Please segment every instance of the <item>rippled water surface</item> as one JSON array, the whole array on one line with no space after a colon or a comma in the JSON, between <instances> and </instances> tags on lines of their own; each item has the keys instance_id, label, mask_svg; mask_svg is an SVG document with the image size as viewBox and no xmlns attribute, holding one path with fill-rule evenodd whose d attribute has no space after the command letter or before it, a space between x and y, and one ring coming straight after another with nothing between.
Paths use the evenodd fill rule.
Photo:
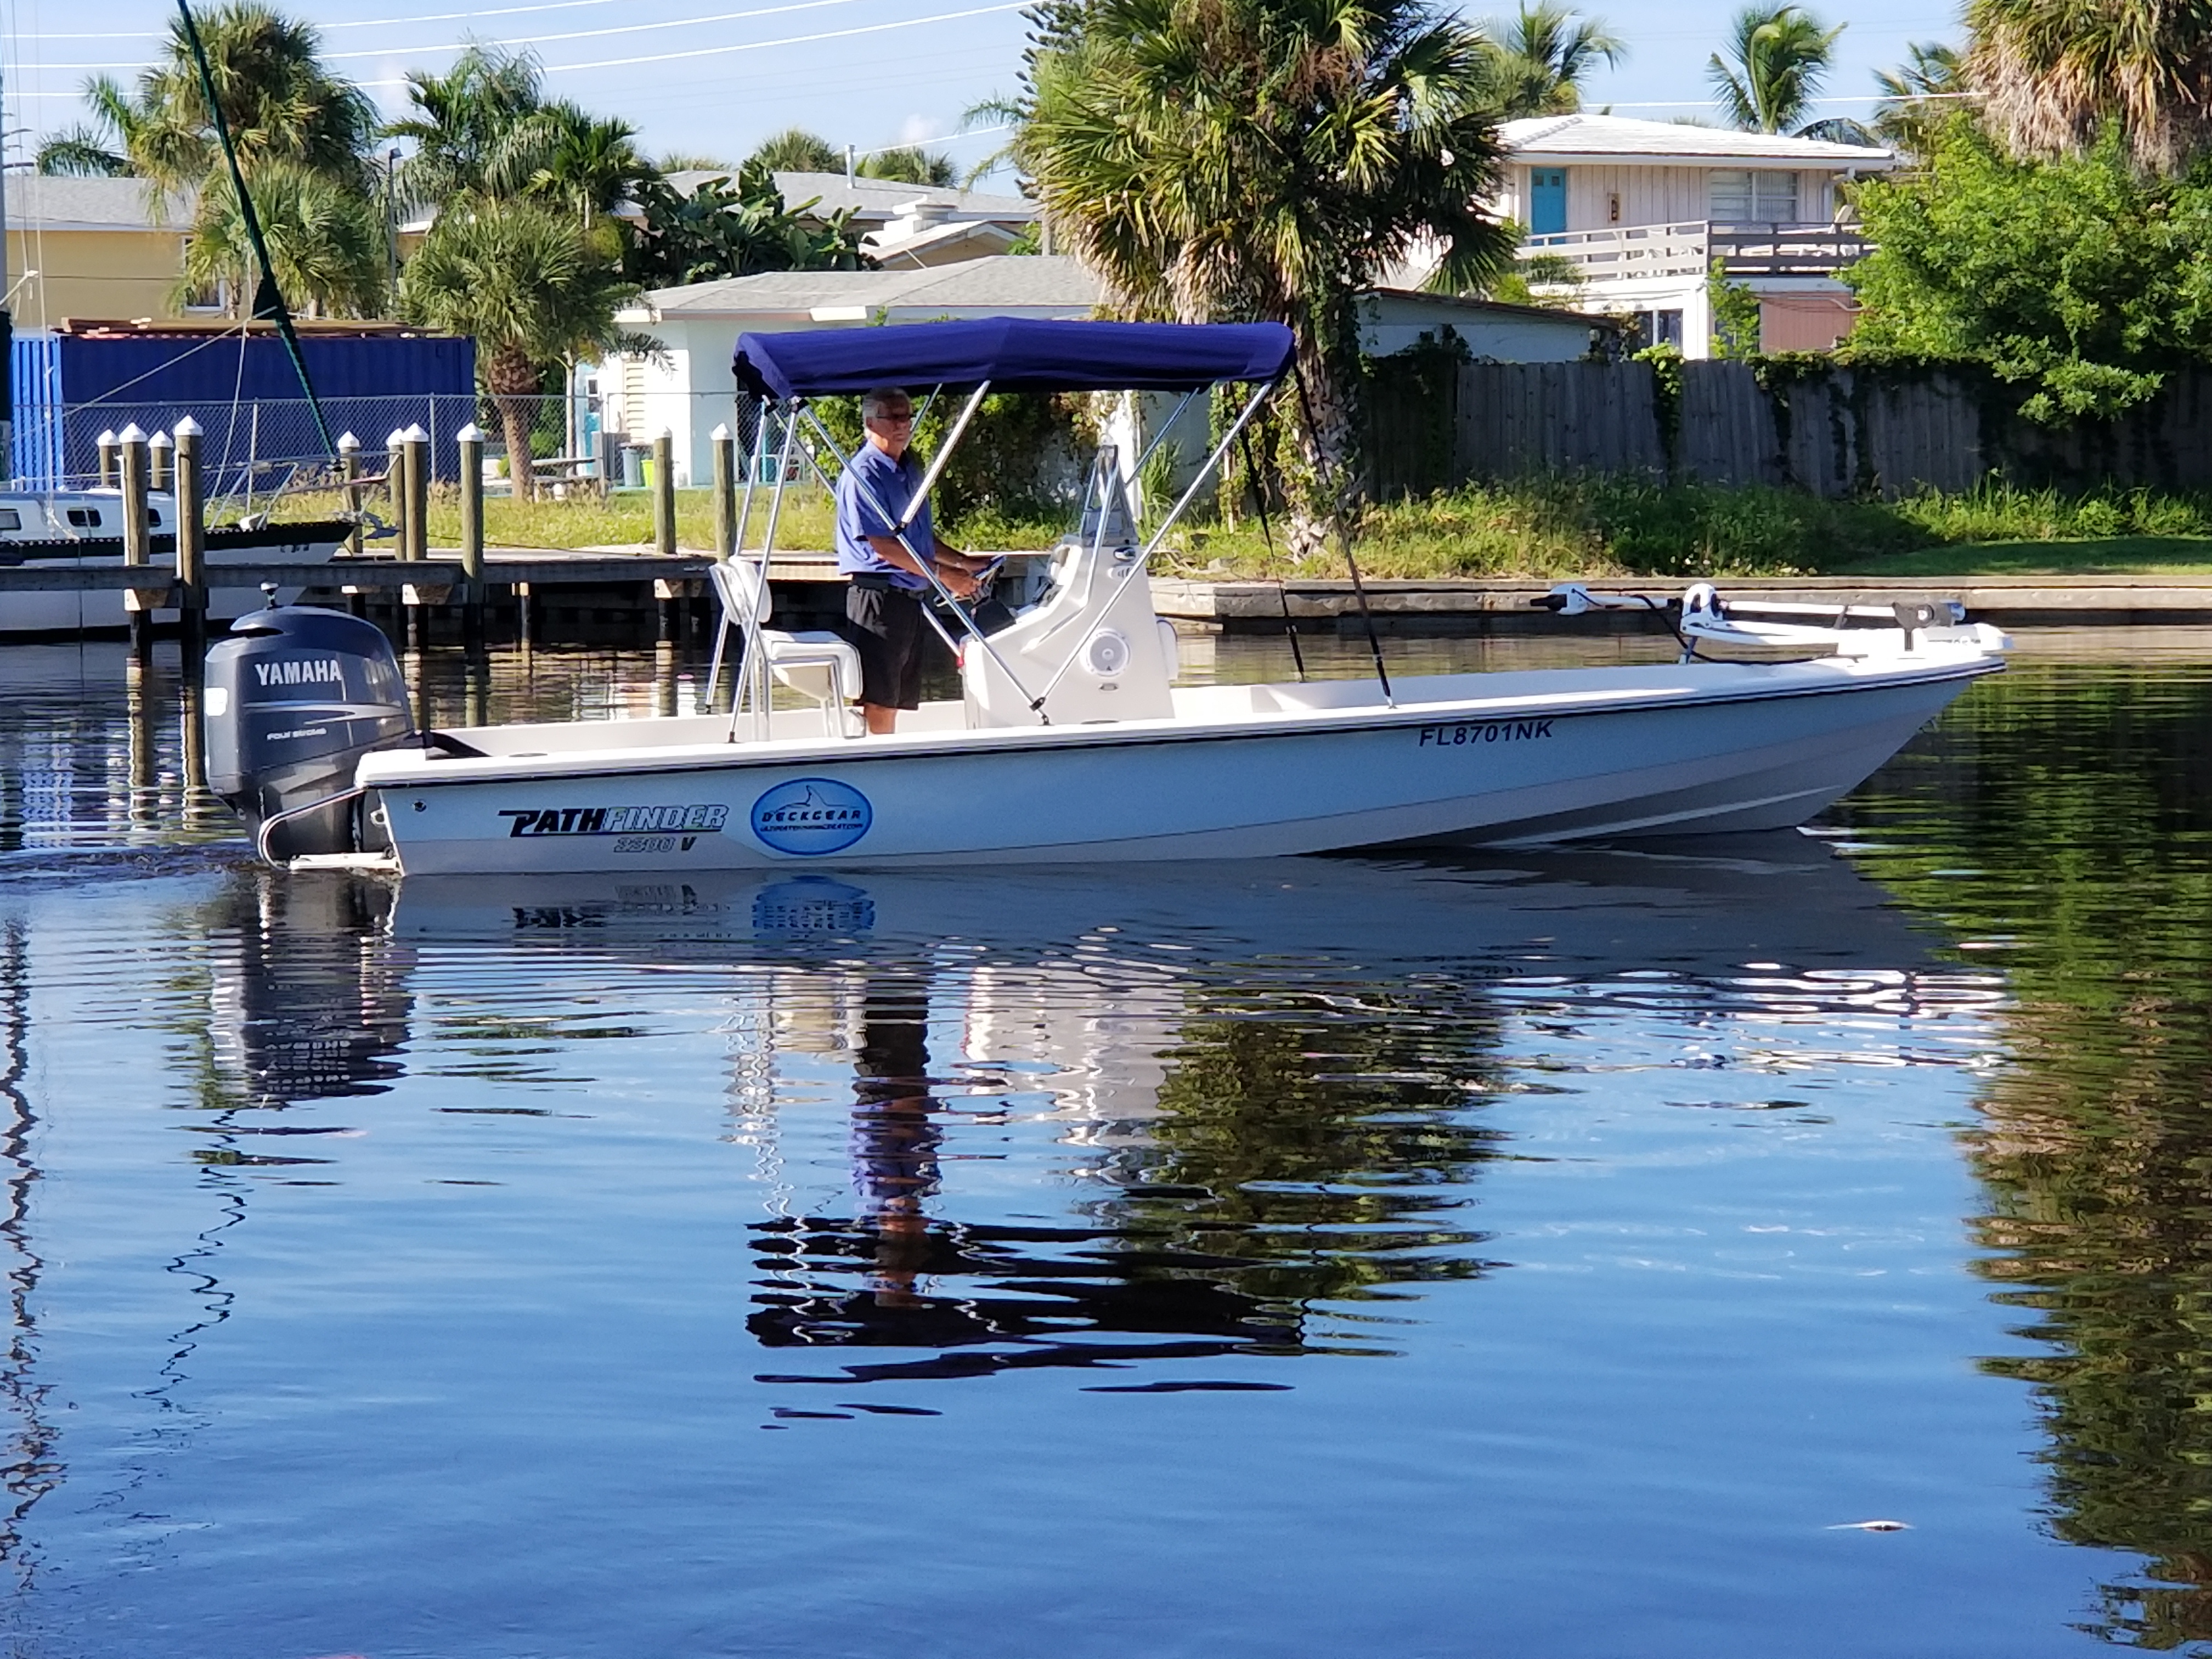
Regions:
<instances>
[{"instance_id":1,"label":"rippled water surface","mask_svg":"<svg viewBox=\"0 0 2212 1659\"><path fill-rule=\"evenodd\" d=\"M279 878L255 870L221 811L192 797L175 677L130 672L115 647L0 651L0 1238L15 1316L0 1377L8 1650L33 1656L520 1656L2047 1655L2121 1644L2212 1655L2212 638L2042 641L1806 836L1537 856L548 885ZM694 664L647 653L428 660L419 676L438 719L650 713L684 696ZM1568 660L1568 647L1395 642L1401 665ZM1189 666L1224 679L1287 672L1280 644L1223 641ZM1315 641L1317 670L1359 672L1360 651Z\"/></svg>"}]
</instances>

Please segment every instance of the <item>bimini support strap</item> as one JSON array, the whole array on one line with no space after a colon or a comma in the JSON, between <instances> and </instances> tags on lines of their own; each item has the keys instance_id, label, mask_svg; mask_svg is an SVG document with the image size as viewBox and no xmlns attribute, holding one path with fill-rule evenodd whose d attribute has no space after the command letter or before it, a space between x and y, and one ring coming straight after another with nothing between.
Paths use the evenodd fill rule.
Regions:
<instances>
[{"instance_id":1,"label":"bimini support strap","mask_svg":"<svg viewBox=\"0 0 2212 1659\"><path fill-rule=\"evenodd\" d=\"M951 592L936 573L933 562L917 549L908 533L909 529L871 487L867 495L887 522L894 525L896 539L915 561L933 588L967 632L1039 715L1042 724L1051 724L1042 708L1042 695L1031 698L1026 686L989 641L970 614ZM813 408L803 399L793 400L822 443L837 460L842 470L850 471L850 459L825 428ZM805 452L810 464L834 499L835 484L810 449Z\"/></svg>"}]
</instances>

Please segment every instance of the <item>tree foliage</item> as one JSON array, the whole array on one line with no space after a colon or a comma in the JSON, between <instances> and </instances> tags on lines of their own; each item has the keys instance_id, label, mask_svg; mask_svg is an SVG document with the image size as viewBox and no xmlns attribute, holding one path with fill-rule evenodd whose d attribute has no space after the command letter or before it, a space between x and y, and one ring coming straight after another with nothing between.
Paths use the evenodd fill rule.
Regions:
<instances>
[{"instance_id":1,"label":"tree foliage","mask_svg":"<svg viewBox=\"0 0 2212 1659\"><path fill-rule=\"evenodd\" d=\"M734 175L706 179L688 194L657 179L639 192L644 223L628 250L626 270L632 279L646 288L668 287L781 270L857 270L864 262L850 210L817 217L815 199L788 208L771 172L757 164L748 164Z\"/></svg>"},{"instance_id":2,"label":"tree foliage","mask_svg":"<svg viewBox=\"0 0 2212 1659\"><path fill-rule=\"evenodd\" d=\"M1924 171L1863 185L1858 208L1878 250L1849 275L1865 311L1849 345L1852 356L1976 361L2032 389L2024 412L2043 421L2112 415L2154 394L2166 368L2212 358L2212 161L2177 179L2144 174L2132 166L2126 140L2115 131L2087 154L2036 161L2011 159L1968 118L1948 122L1934 143Z\"/></svg>"},{"instance_id":3,"label":"tree foliage","mask_svg":"<svg viewBox=\"0 0 2212 1659\"><path fill-rule=\"evenodd\" d=\"M1941 43L1913 43L1908 46L1908 62L1875 76L1882 99L1875 109L1869 134L1882 143L1913 155L1923 154L1936 133L1954 113L1966 90L1962 55L1957 48Z\"/></svg>"},{"instance_id":4,"label":"tree foliage","mask_svg":"<svg viewBox=\"0 0 2212 1659\"><path fill-rule=\"evenodd\" d=\"M1600 63L1616 67L1628 57L1626 45L1599 18L1581 16L1557 0L1524 0L1513 19L1495 21L1486 27L1495 44L1491 71L1497 79L1499 113L1506 118L1573 112L1580 108L1582 80Z\"/></svg>"},{"instance_id":5,"label":"tree foliage","mask_svg":"<svg viewBox=\"0 0 2212 1659\"><path fill-rule=\"evenodd\" d=\"M1294 538L1316 544L1329 492L1353 489L1351 456L1358 368L1355 295L1415 250L1435 250L1449 281L1472 288L1504 268L1513 250L1510 232L1475 204L1495 192L1499 163L1487 45L1478 31L1418 0L1100 0L1044 32L1034 68L1034 106L1017 149L1056 236L1104 278L1112 307L1127 314L1194 320L1269 319L1287 323L1297 337L1304 476L1292 526Z\"/></svg>"},{"instance_id":6,"label":"tree foliage","mask_svg":"<svg viewBox=\"0 0 2212 1659\"><path fill-rule=\"evenodd\" d=\"M2107 125L2118 125L2136 164L2155 170L2174 172L2212 143L2212 12L2201 3L2154 4L2147 0L2106 0L2093 6L2076 0L1969 0L1966 18L1972 40L1966 64L1988 125L2016 155L2033 157L2080 153L2091 147Z\"/></svg>"},{"instance_id":7,"label":"tree foliage","mask_svg":"<svg viewBox=\"0 0 2212 1659\"><path fill-rule=\"evenodd\" d=\"M440 331L471 337L477 341L479 375L501 412L516 491L527 495L531 401L542 393L546 367L567 360L653 344L623 334L615 318L637 291L581 225L557 205L529 198L475 197L449 204L401 275L400 301L407 319Z\"/></svg>"},{"instance_id":8,"label":"tree foliage","mask_svg":"<svg viewBox=\"0 0 2212 1659\"><path fill-rule=\"evenodd\" d=\"M220 110L287 295L311 308L341 314L373 314L382 304L386 256L369 202L377 118L364 94L322 64L318 31L253 0L226 0L197 19ZM36 166L47 174L143 177L155 185L155 211L162 211L171 191L198 198L180 293L202 291L216 277L227 280L234 309L257 286L237 198L188 37L180 19L171 21L157 61L140 74L132 89L104 75L88 82L84 94L93 118L49 139L40 148Z\"/></svg>"},{"instance_id":9,"label":"tree foliage","mask_svg":"<svg viewBox=\"0 0 2212 1659\"><path fill-rule=\"evenodd\" d=\"M1844 26L1824 29L1814 15L1796 4L1769 6L1754 3L1740 11L1732 21L1725 55L1717 52L1709 58L1708 76L1723 114L1738 130L1820 137L1801 125L1832 63L1835 44Z\"/></svg>"}]
</instances>

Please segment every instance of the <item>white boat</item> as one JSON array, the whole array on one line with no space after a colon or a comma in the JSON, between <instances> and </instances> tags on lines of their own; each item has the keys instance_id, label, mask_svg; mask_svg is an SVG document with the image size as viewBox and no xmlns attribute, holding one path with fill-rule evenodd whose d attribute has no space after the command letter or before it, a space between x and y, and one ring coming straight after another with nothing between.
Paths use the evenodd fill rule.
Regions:
<instances>
[{"instance_id":1,"label":"white boat","mask_svg":"<svg viewBox=\"0 0 2212 1659\"><path fill-rule=\"evenodd\" d=\"M1661 665L1236 686L1176 687L1171 635L1153 613L1145 568L1166 526L1139 546L1120 490L1143 461L1096 473L1083 531L1057 552L1042 598L990 633L945 593L959 641L963 696L905 716L896 736L860 736L847 706L859 679L852 649L834 636L781 635L764 626L767 546L717 568L726 631L742 639L733 714L415 732L388 646L352 619L294 608L250 619L210 658L210 781L257 825L265 856L386 856L408 875L896 867L1244 858L1363 848L1506 846L1783 828L1799 823L1870 774L1978 678L2002 668L2004 636L1947 608L1731 605L1703 584L1685 594L1675 620L1684 659ZM950 446L988 390L1182 389L1185 408L1223 380L1259 383L1212 457L1217 465L1289 365L1290 336L1280 328L1004 321L741 338L739 377L774 397L783 438L769 477L790 477L801 422L811 428L815 465L836 449L805 400L899 381L973 388ZM1566 616L1615 601L1566 584L1549 603ZM1798 660L1712 660L1713 651L1794 650ZM773 708L774 682L803 693L813 708Z\"/></svg>"},{"instance_id":2,"label":"white boat","mask_svg":"<svg viewBox=\"0 0 2212 1659\"><path fill-rule=\"evenodd\" d=\"M120 567L125 563L121 491L108 488L43 492L0 490L0 568ZM344 520L279 521L259 517L240 525L210 526L205 532L210 617L228 621L264 605L264 596L256 584L223 586L220 576L225 566L276 563L318 564L331 561L354 529ZM123 630L129 618L121 590L64 590L0 593L0 638ZM152 565L173 568L177 512L173 494L153 491L148 501ZM296 598L295 589L280 590L279 599Z\"/></svg>"}]
</instances>

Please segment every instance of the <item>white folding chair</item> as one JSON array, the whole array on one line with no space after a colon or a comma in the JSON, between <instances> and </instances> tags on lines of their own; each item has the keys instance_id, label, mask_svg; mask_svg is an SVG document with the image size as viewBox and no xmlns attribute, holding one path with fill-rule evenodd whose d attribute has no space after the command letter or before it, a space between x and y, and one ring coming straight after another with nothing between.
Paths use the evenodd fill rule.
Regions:
<instances>
[{"instance_id":1,"label":"white folding chair","mask_svg":"<svg viewBox=\"0 0 2212 1659\"><path fill-rule=\"evenodd\" d=\"M750 702L760 736L768 735L769 705L768 676L819 705L828 735L852 738L863 730L856 708L862 684L860 661L851 643L827 630L793 633L765 627L773 601L761 566L740 556L715 563L710 573L721 615L702 711L713 708L730 629L736 626L741 639L741 657L733 674L737 690L732 706L732 732Z\"/></svg>"}]
</instances>

